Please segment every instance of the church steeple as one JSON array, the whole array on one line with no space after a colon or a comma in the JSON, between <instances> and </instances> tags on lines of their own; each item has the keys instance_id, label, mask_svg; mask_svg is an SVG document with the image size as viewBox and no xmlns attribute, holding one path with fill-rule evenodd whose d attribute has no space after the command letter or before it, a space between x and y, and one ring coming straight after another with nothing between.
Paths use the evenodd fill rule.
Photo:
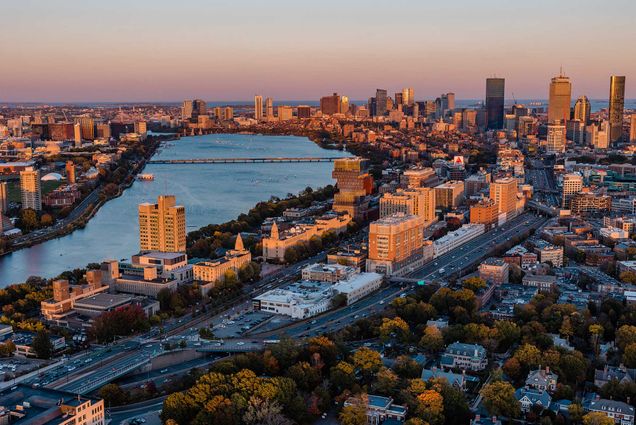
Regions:
<instances>
[{"instance_id":1,"label":"church steeple","mask_svg":"<svg viewBox=\"0 0 636 425\"><path fill-rule=\"evenodd\" d=\"M237 251L243 251L245 250L241 235L242 234L238 233L235 241L235 245L234 249Z\"/></svg>"},{"instance_id":2,"label":"church steeple","mask_svg":"<svg viewBox=\"0 0 636 425\"><path fill-rule=\"evenodd\" d=\"M271 228L271 232L270 237L273 239L279 239L279 231L276 222L274 222Z\"/></svg>"}]
</instances>

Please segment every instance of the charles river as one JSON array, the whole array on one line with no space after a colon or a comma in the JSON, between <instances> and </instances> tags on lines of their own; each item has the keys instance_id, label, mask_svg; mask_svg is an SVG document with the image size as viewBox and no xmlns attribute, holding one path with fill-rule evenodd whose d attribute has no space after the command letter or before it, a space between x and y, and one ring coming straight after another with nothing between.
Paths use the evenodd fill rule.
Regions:
<instances>
[{"instance_id":1,"label":"charles river","mask_svg":"<svg viewBox=\"0 0 636 425\"><path fill-rule=\"evenodd\" d=\"M138 234L137 205L144 202L155 202L159 194L175 194L177 203L186 207L187 232L212 223L224 223L247 211L259 201L267 200L272 196L284 197L289 193L296 194L308 186L315 188L334 183L331 177L332 163L320 163L212 164L149 164L143 172L154 174L154 181L137 181L119 197L106 203L88 223L86 227L63 237L0 257L0 287L24 281L33 275L51 278L66 270L84 267L89 263L112 259L128 259L139 250ZM346 152L323 149L304 137L230 134L212 134L165 142L153 159L178 159L224 157L319 157L349 156Z\"/></svg>"}]
</instances>

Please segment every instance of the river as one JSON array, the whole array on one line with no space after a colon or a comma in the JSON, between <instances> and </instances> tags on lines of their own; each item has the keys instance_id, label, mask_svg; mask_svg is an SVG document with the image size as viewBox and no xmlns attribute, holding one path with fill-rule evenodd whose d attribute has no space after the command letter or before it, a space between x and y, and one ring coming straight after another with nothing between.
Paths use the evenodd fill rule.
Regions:
<instances>
[{"instance_id":1,"label":"river","mask_svg":"<svg viewBox=\"0 0 636 425\"><path fill-rule=\"evenodd\" d=\"M154 181L137 181L119 197L106 203L88 223L86 227L63 237L56 239L0 257L0 287L21 282L31 275L51 278L66 270L82 267L89 263L112 259L128 258L139 251L138 235L137 204L144 202L155 202L159 194L175 194L178 204L186 206L187 232L208 224L226 222L247 211L259 201L267 200L272 196L284 197L289 193L298 193L308 186L316 188L335 182L331 177L332 163L319 163L219 164L148 164L144 172L154 174ZM213 134L185 138L164 143L152 159L175 159L225 157L318 157L349 156L346 152L322 149L305 137L231 134Z\"/></svg>"}]
</instances>

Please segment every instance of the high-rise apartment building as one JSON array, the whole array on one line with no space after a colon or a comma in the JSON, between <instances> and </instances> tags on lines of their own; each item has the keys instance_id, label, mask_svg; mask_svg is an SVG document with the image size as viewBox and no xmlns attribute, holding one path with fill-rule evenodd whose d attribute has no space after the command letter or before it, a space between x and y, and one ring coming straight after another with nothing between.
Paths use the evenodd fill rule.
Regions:
<instances>
[{"instance_id":1,"label":"high-rise apartment building","mask_svg":"<svg viewBox=\"0 0 636 425\"><path fill-rule=\"evenodd\" d=\"M254 117L257 121L261 121L263 118L263 99L261 95L256 95L254 98L255 112Z\"/></svg>"},{"instance_id":2,"label":"high-rise apartment building","mask_svg":"<svg viewBox=\"0 0 636 425\"><path fill-rule=\"evenodd\" d=\"M563 179L562 208L570 208L571 198L572 200L573 196L581 191L583 187L583 178L580 174L574 173L564 174Z\"/></svg>"},{"instance_id":3,"label":"high-rise apartment building","mask_svg":"<svg viewBox=\"0 0 636 425\"><path fill-rule=\"evenodd\" d=\"M423 255L423 239L424 219L421 217L399 213L398 214L383 218L371 223L369 227L369 253L367 263L367 271L384 273L388 275L397 274L409 266L416 267L417 261L421 262Z\"/></svg>"},{"instance_id":4,"label":"high-rise apartment building","mask_svg":"<svg viewBox=\"0 0 636 425\"><path fill-rule=\"evenodd\" d=\"M427 222L432 222L435 218L435 190L432 188L423 187L419 188L399 189L394 193L385 193L380 200L380 219L398 213L402 213L408 215L416 215L422 217Z\"/></svg>"},{"instance_id":5,"label":"high-rise apartment building","mask_svg":"<svg viewBox=\"0 0 636 425\"><path fill-rule=\"evenodd\" d=\"M550 154L554 154L561 153L565 152L566 144L566 126L563 124L553 124L548 124L547 131L547 135L546 152Z\"/></svg>"},{"instance_id":6,"label":"high-rise apartment building","mask_svg":"<svg viewBox=\"0 0 636 425\"><path fill-rule=\"evenodd\" d=\"M591 106L589 100L586 96L580 96L575 103L574 110L574 114L573 118L581 121L585 125L589 124L590 120Z\"/></svg>"},{"instance_id":7,"label":"high-rise apartment building","mask_svg":"<svg viewBox=\"0 0 636 425\"><path fill-rule=\"evenodd\" d=\"M337 93L333 93L333 94L329 96L325 96L320 99L320 104L321 112L326 115L331 115L341 113L341 97Z\"/></svg>"},{"instance_id":8,"label":"high-rise apartment building","mask_svg":"<svg viewBox=\"0 0 636 425\"><path fill-rule=\"evenodd\" d=\"M192 118L193 112L193 101L191 100L184 100L182 104L181 111L181 115L183 120L188 120Z\"/></svg>"},{"instance_id":9,"label":"high-rise apartment building","mask_svg":"<svg viewBox=\"0 0 636 425\"><path fill-rule=\"evenodd\" d=\"M518 187L518 180L512 177L507 177L498 179L491 183L490 188L490 197L497 205L498 209L498 213L504 213L508 214L516 211Z\"/></svg>"},{"instance_id":10,"label":"high-rise apartment building","mask_svg":"<svg viewBox=\"0 0 636 425\"><path fill-rule=\"evenodd\" d=\"M31 167L27 167L26 169L20 172L20 183L21 193L22 209L29 208L39 212L42 209L41 194L40 171Z\"/></svg>"},{"instance_id":11,"label":"high-rise apartment building","mask_svg":"<svg viewBox=\"0 0 636 425\"><path fill-rule=\"evenodd\" d=\"M635 113L631 115L630 120L630 143L636 143L636 113Z\"/></svg>"},{"instance_id":12,"label":"high-rise apartment building","mask_svg":"<svg viewBox=\"0 0 636 425\"><path fill-rule=\"evenodd\" d=\"M435 187L435 196L436 208L449 209L455 208L463 202L464 198L464 181L448 181Z\"/></svg>"},{"instance_id":13,"label":"high-rise apartment building","mask_svg":"<svg viewBox=\"0 0 636 425\"><path fill-rule=\"evenodd\" d=\"M142 251L183 252L186 250L186 232L185 209L183 206L177 206L175 196L171 195L160 195L156 204L146 203L140 204L138 208L138 212L140 231L140 247Z\"/></svg>"},{"instance_id":14,"label":"high-rise apartment building","mask_svg":"<svg viewBox=\"0 0 636 425\"><path fill-rule=\"evenodd\" d=\"M586 127L585 139L587 144L595 149L601 149L601 150L609 148L610 126L608 120L604 120L599 123L592 123Z\"/></svg>"},{"instance_id":15,"label":"high-rise apartment building","mask_svg":"<svg viewBox=\"0 0 636 425\"><path fill-rule=\"evenodd\" d=\"M283 105L279 105L277 109L278 116L278 120L281 121L285 121L293 119L293 109L291 106Z\"/></svg>"},{"instance_id":16,"label":"high-rise apartment building","mask_svg":"<svg viewBox=\"0 0 636 425\"><path fill-rule=\"evenodd\" d=\"M571 93L571 83L568 77L565 76L561 73L560 75L551 79L549 90L548 119L548 123L560 122L565 124L570 117Z\"/></svg>"},{"instance_id":17,"label":"high-rise apartment building","mask_svg":"<svg viewBox=\"0 0 636 425\"><path fill-rule=\"evenodd\" d=\"M9 204L8 197L8 188L7 190L8 184L5 182L0 182L0 222L2 219L1 214L7 212Z\"/></svg>"},{"instance_id":18,"label":"high-rise apartment building","mask_svg":"<svg viewBox=\"0 0 636 425\"><path fill-rule=\"evenodd\" d=\"M503 129L504 109L505 85L505 78L487 78L486 83L486 103L487 125L487 129Z\"/></svg>"},{"instance_id":19,"label":"high-rise apartment building","mask_svg":"<svg viewBox=\"0 0 636 425\"><path fill-rule=\"evenodd\" d=\"M609 109L609 121L610 129L609 142L614 143L622 141L623 129L624 98L625 94L625 76L610 76Z\"/></svg>"},{"instance_id":20,"label":"high-rise apartment building","mask_svg":"<svg viewBox=\"0 0 636 425\"><path fill-rule=\"evenodd\" d=\"M395 104L398 105L403 105L404 103L404 96L403 92L396 92L395 95Z\"/></svg>"},{"instance_id":21,"label":"high-rise apartment building","mask_svg":"<svg viewBox=\"0 0 636 425\"><path fill-rule=\"evenodd\" d=\"M334 197L333 210L340 212L347 212L352 218L356 219L363 218L368 203L364 198L373 192L373 178L368 171L369 162L365 159L357 157L350 158L343 158L335 160L332 176L335 179L338 190Z\"/></svg>"},{"instance_id":22,"label":"high-rise apartment building","mask_svg":"<svg viewBox=\"0 0 636 425\"><path fill-rule=\"evenodd\" d=\"M67 182L69 184L75 184L76 180L76 176L74 162L69 160L70 161L67 161L65 166Z\"/></svg>"},{"instance_id":23,"label":"high-rise apartment building","mask_svg":"<svg viewBox=\"0 0 636 425\"><path fill-rule=\"evenodd\" d=\"M384 116L387 111L387 90L383 89L377 89L375 99L375 116Z\"/></svg>"},{"instance_id":24,"label":"high-rise apartment building","mask_svg":"<svg viewBox=\"0 0 636 425\"><path fill-rule=\"evenodd\" d=\"M307 105L299 105L297 108L297 116L300 120L301 119L311 118L311 107Z\"/></svg>"},{"instance_id":25,"label":"high-rise apartment building","mask_svg":"<svg viewBox=\"0 0 636 425\"><path fill-rule=\"evenodd\" d=\"M266 117L268 120L273 119L274 116L273 99L269 97L267 97L265 101Z\"/></svg>"},{"instance_id":26,"label":"high-rise apartment building","mask_svg":"<svg viewBox=\"0 0 636 425\"><path fill-rule=\"evenodd\" d=\"M95 140L95 123L94 119L89 116L81 116L75 118L75 123L80 125L80 130L82 140Z\"/></svg>"},{"instance_id":27,"label":"high-rise apartment building","mask_svg":"<svg viewBox=\"0 0 636 425\"><path fill-rule=\"evenodd\" d=\"M192 110L192 118L198 118L198 116L207 115L208 111L207 110L207 104L204 100L200 99L195 99L192 104L193 105Z\"/></svg>"},{"instance_id":28,"label":"high-rise apartment building","mask_svg":"<svg viewBox=\"0 0 636 425\"><path fill-rule=\"evenodd\" d=\"M483 199L476 204L470 207L470 223L485 224L486 231L497 225L499 212L497 203L491 199Z\"/></svg>"}]
</instances>

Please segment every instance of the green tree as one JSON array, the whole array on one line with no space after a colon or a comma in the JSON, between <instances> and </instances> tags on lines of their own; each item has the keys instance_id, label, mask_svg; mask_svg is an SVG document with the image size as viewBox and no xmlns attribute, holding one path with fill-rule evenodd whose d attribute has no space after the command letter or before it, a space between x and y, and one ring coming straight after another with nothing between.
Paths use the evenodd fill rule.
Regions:
<instances>
[{"instance_id":1,"label":"green tree","mask_svg":"<svg viewBox=\"0 0 636 425\"><path fill-rule=\"evenodd\" d=\"M107 407L118 406L126 403L128 399L128 395L118 384L110 383L100 388L99 392L99 396L104 399L104 402Z\"/></svg>"},{"instance_id":2,"label":"green tree","mask_svg":"<svg viewBox=\"0 0 636 425\"><path fill-rule=\"evenodd\" d=\"M53 345L50 339L49 333L45 330L41 330L36 333L33 339L32 344L32 348L38 358L44 359L48 359L52 356L53 352Z\"/></svg>"},{"instance_id":3,"label":"green tree","mask_svg":"<svg viewBox=\"0 0 636 425\"><path fill-rule=\"evenodd\" d=\"M33 230L39 227L39 222L38 217L36 211L30 208L27 208L20 211L20 224L23 229L27 231Z\"/></svg>"},{"instance_id":4,"label":"green tree","mask_svg":"<svg viewBox=\"0 0 636 425\"><path fill-rule=\"evenodd\" d=\"M513 418L518 417L520 413L520 409L519 404L514 394L515 390L513 386L509 383L504 381L498 381L485 385L480 392L480 393L483 398L483 402L489 413L493 415L510 417Z\"/></svg>"}]
</instances>

